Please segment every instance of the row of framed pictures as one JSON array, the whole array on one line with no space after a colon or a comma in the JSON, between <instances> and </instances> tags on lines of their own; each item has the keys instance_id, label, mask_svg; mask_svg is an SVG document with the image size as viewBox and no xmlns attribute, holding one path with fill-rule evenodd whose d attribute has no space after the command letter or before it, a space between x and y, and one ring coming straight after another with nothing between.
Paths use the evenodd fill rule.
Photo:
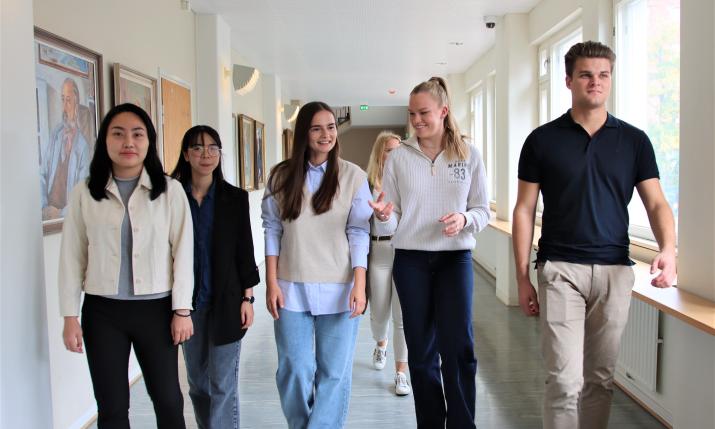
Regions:
<instances>
[{"instance_id":1,"label":"row of framed pictures","mask_svg":"<svg viewBox=\"0 0 715 429\"><path fill-rule=\"evenodd\" d=\"M265 157L265 128L264 124L244 114L235 115L238 142L237 171L239 175L239 183L240 187L246 190L259 190L265 187L266 178Z\"/></svg>"},{"instance_id":2,"label":"row of framed pictures","mask_svg":"<svg viewBox=\"0 0 715 429\"><path fill-rule=\"evenodd\" d=\"M39 152L43 232L47 234L60 231L72 189L81 180L87 177L100 122L103 116L103 58L101 54L35 26L34 33L34 50L36 77L37 129L37 141ZM144 108L157 126L157 80L116 62L113 66L113 105L130 102Z\"/></svg>"}]
</instances>

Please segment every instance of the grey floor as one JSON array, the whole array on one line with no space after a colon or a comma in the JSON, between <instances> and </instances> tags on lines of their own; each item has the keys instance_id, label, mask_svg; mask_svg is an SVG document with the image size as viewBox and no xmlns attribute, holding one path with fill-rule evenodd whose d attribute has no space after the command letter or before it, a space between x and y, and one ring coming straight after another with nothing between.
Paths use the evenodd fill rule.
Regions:
<instances>
[{"instance_id":1,"label":"grey floor","mask_svg":"<svg viewBox=\"0 0 715 429\"><path fill-rule=\"evenodd\" d=\"M477 426L481 428L510 429L541 428L541 399L543 391L543 375L539 353L539 332L537 320L523 317L519 309L502 305L495 296L495 280L479 268L475 268L475 288L473 304L473 322L475 338L475 350L478 358L477 393ZM281 410L274 379L277 362L271 319L265 310L263 286L256 289L256 322L244 340L240 365L241 428L286 428ZM382 372L371 368L371 353L374 346L368 320L365 316L360 324L353 373L353 384L347 428L415 428L413 397L396 397L391 389L394 364L388 352L388 366ZM614 398L609 429L656 429L664 427L623 393L617 390ZM130 418L133 429L156 428L151 402L148 398L144 384L141 380L132 387ZM185 398L185 415L188 428L197 428L188 396L183 364L180 358L181 383Z\"/></svg>"}]
</instances>

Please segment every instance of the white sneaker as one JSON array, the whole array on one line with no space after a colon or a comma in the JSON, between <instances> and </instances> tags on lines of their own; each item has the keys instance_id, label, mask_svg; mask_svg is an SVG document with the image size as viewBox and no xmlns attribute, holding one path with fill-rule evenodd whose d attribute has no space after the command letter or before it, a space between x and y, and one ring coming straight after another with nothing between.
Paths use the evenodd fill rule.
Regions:
<instances>
[{"instance_id":1,"label":"white sneaker","mask_svg":"<svg viewBox=\"0 0 715 429\"><path fill-rule=\"evenodd\" d=\"M411 388L407 381L406 375L402 372L397 372L395 376L395 391L396 395L401 396L405 396L411 394Z\"/></svg>"},{"instance_id":2,"label":"white sneaker","mask_svg":"<svg viewBox=\"0 0 715 429\"><path fill-rule=\"evenodd\" d=\"M378 346L376 346L373 353L373 357L372 361L373 363L373 367L378 370L382 370L385 367L387 358L386 359L387 352L386 348L381 348Z\"/></svg>"}]
</instances>

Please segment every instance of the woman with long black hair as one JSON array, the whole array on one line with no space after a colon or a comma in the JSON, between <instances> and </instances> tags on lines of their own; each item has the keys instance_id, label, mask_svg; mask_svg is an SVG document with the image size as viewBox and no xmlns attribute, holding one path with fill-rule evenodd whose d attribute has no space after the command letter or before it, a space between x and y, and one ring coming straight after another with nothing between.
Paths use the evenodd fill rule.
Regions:
<instances>
[{"instance_id":1,"label":"woman with long black hair","mask_svg":"<svg viewBox=\"0 0 715 429\"><path fill-rule=\"evenodd\" d=\"M132 104L122 104L111 109L101 123L88 180L78 183L73 191L63 229L59 270L60 311L64 319L63 339L67 350L82 353L84 341L97 406L99 428L128 428L129 390L127 369L130 351L133 347L142 370L148 392L153 402L159 429L184 428L183 401L178 379L177 346L191 337L193 330L190 314L193 285L193 233L189 207L180 183L165 177L157 152L156 133L149 116L140 108ZM82 291L84 295L81 325L79 318Z\"/></svg>"},{"instance_id":2,"label":"woman with long black hair","mask_svg":"<svg viewBox=\"0 0 715 429\"><path fill-rule=\"evenodd\" d=\"M241 340L253 322L253 287L260 281L255 261L249 213L248 193L231 185L224 180L221 167L221 140L215 129L205 125L197 125L188 130L183 137L180 157L171 176L181 182L188 198L193 222L194 240L194 291L192 301L194 309L191 316L194 326L194 336L183 345L190 394L199 428L238 429L240 425L238 375Z\"/></svg>"}]
</instances>

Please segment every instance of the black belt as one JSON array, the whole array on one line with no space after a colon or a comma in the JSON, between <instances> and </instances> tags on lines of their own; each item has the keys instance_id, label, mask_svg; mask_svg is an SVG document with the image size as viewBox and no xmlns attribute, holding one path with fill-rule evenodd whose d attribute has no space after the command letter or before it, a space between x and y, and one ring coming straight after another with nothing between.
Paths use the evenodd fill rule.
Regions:
<instances>
[{"instance_id":1,"label":"black belt","mask_svg":"<svg viewBox=\"0 0 715 429\"><path fill-rule=\"evenodd\" d=\"M387 236L371 236L371 239L374 241L387 241L391 240L393 236L391 235Z\"/></svg>"}]
</instances>

